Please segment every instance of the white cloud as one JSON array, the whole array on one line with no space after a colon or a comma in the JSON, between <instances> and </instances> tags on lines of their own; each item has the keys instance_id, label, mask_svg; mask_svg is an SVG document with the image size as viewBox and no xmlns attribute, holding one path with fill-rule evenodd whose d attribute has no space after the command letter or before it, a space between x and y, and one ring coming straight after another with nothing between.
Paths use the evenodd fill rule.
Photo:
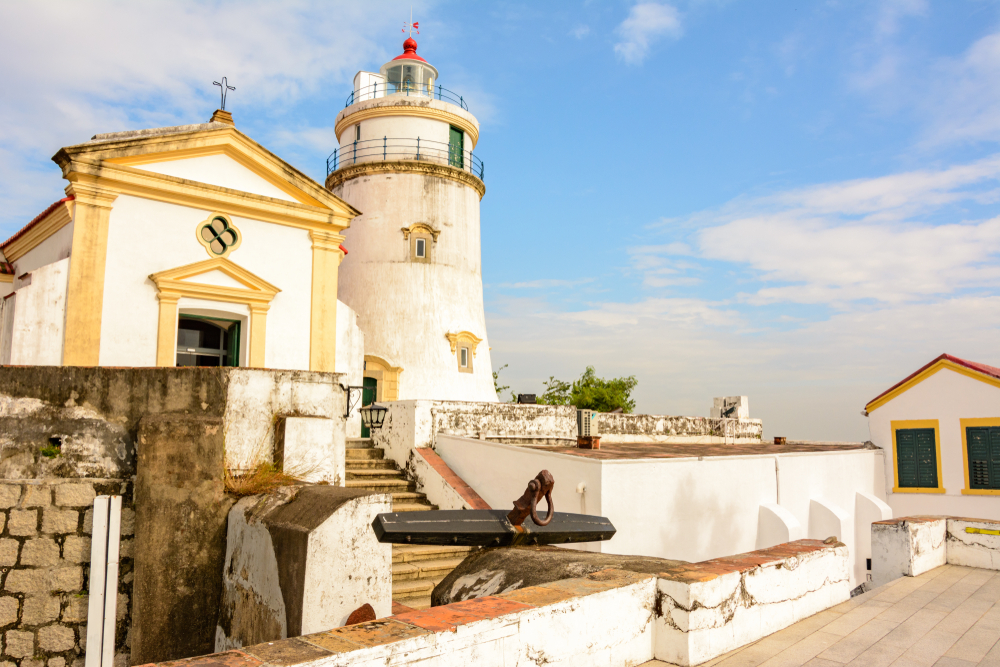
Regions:
<instances>
[{"instance_id":1,"label":"white cloud","mask_svg":"<svg viewBox=\"0 0 1000 667\"><path fill-rule=\"evenodd\" d=\"M511 283L502 283L496 286L500 288L517 289L543 289L559 287L573 287L594 282L595 278L586 278L575 280L551 279L542 279L530 281Z\"/></svg>"},{"instance_id":2,"label":"white cloud","mask_svg":"<svg viewBox=\"0 0 1000 667\"><path fill-rule=\"evenodd\" d=\"M390 6L387 1L322 3L225 0L211 3L175 2L0 3L0 86L9 93L0 99L0 173L15 173L0 196L0 207L10 232L62 192L56 168L38 169L59 147L88 140L94 133L206 121L218 104L218 88L211 84L224 74L237 89L226 101L240 127L254 131L257 139L268 140L273 122L254 129L246 126L250 109L259 116L278 116L306 95L322 97L349 88L351 74L369 61L386 56L370 37L386 33L395 20L378 5ZM24 193L41 191L47 183L52 193L37 202Z\"/></svg>"},{"instance_id":3,"label":"white cloud","mask_svg":"<svg viewBox=\"0 0 1000 667\"><path fill-rule=\"evenodd\" d=\"M969 164L805 187L754 199L738 199L717 210L695 215L687 222L698 227L686 242L631 247L632 269L640 273L647 288L691 284L690 259L680 263L676 257L690 254L705 260L726 261L742 273L743 281L763 281L764 287L740 296L753 304L780 303L825 304L844 309L854 302L904 303L969 290L993 291L1000 282L1000 218L962 221L960 211L965 205L991 203L1000 198L1000 156L994 156ZM932 217L940 218L936 224L926 221Z\"/></svg>"},{"instance_id":4,"label":"white cloud","mask_svg":"<svg viewBox=\"0 0 1000 667\"><path fill-rule=\"evenodd\" d=\"M570 34L577 39L582 39L590 34L591 30L589 26L581 24L574 27Z\"/></svg>"},{"instance_id":5,"label":"white cloud","mask_svg":"<svg viewBox=\"0 0 1000 667\"><path fill-rule=\"evenodd\" d=\"M680 38L682 28L679 13L672 5L648 2L634 5L631 9L627 18L617 27L616 32L622 40L614 45L614 52L628 64L641 64L647 56L652 43L662 37Z\"/></svg>"}]
</instances>

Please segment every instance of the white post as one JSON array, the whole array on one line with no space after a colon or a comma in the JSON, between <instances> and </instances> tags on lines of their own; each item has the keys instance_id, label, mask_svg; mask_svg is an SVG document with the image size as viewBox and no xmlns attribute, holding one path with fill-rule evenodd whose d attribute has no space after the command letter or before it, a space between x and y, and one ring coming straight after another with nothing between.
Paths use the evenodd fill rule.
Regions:
<instances>
[{"instance_id":1,"label":"white post","mask_svg":"<svg viewBox=\"0 0 1000 667\"><path fill-rule=\"evenodd\" d=\"M99 496L94 500L88 612L86 667L113 667L116 619L118 574L120 543L121 496Z\"/></svg>"}]
</instances>

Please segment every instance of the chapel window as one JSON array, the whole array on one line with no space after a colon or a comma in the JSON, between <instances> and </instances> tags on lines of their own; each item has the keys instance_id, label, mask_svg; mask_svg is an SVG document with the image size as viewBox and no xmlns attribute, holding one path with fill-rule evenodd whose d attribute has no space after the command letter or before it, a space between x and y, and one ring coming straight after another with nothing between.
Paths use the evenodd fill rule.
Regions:
<instances>
[{"instance_id":1,"label":"chapel window","mask_svg":"<svg viewBox=\"0 0 1000 667\"><path fill-rule=\"evenodd\" d=\"M211 256L224 257L237 248L241 241L241 235L234 225L226 218L222 216L215 216L200 224L197 233L198 239L208 251Z\"/></svg>"}]
</instances>

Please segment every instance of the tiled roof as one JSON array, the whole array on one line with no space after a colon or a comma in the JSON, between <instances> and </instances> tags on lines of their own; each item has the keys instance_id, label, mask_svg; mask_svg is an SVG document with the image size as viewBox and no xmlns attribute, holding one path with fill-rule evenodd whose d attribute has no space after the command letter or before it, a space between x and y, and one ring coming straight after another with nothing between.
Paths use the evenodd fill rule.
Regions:
<instances>
[{"instance_id":1,"label":"tiled roof","mask_svg":"<svg viewBox=\"0 0 1000 667\"><path fill-rule=\"evenodd\" d=\"M942 361L948 361L994 378L1000 379L1000 368L995 367L984 364L963 359L947 354L942 354L871 400L866 405L870 405L908 382L928 369Z\"/></svg>"},{"instance_id":2,"label":"tiled roof","mask_svg":"<svg viewBox=\"0 0 1000 667\"><path fill-rule=\"evenodd\" d=\"M22 236L34 226L55 210L61 204L75 199L73 195L59 200L55 202L47 208L26 225L0 245L0 251Z\"/></svg>"}]
</instances>

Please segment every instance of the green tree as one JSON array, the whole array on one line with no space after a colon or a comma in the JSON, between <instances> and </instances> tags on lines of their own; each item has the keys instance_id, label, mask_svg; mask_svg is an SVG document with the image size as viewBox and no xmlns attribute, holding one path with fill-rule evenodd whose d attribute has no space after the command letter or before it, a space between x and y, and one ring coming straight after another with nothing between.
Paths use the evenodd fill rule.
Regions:
<instances>
[{"instance_id":1,"label":"green tree","mask_svg":"<svg viewBox=\"0 0 1000 667\"><path fill-rule=\"evenodd\" d=\"M588 366L580 378L571 384L552 377L544 383L546 391L536 399L539 404L556 405L572 405L579 409L589 409L605 412L609 412L619 408L626 413L632 413L635 407L635 401L630 396L637 384L635 376L607 379L597 377L593 366Z\"/></svg>"},{"instance_id":2,"label":"green tree","mask_svg":"<svg viewBox=\"0 0 1000 667\"><path fill-rule=\"evenodd\" d=\"M632 413L635 407L635 401L631 397L631 393L637 385L637 380L635 376L630 376L606 380L596 376L595 369L589 365L579 379L572 384L571 403L579 409L590 409L602 412L608 412L620 408L625 413Z\"/></svg>"},{"instance_id":3,"label":"green tree","mask_svg":"<svg viewBox=\"0 0 1000 667\"><path fill-rule=\"evenodd\" d=\"M503 386L499 385L499 375L501 371L508 367L508 364L505 364L492 373L496 393L499 397L501 393L509 389L509 386Z\"/></svg>"},{"instance_id":4,"label":"green tree","mask_svg":"<svg viewBox=\"0 0 1000 667\"><path fill-rule=\"evenodd\" d=\"M547 390L540 396L536 398L537 404L554 405L566 405L570 404L570 393L571 387L570 383L564 382L556 379L551 375L549 380L543 383Z\"/></svg>"}]
</instances>

